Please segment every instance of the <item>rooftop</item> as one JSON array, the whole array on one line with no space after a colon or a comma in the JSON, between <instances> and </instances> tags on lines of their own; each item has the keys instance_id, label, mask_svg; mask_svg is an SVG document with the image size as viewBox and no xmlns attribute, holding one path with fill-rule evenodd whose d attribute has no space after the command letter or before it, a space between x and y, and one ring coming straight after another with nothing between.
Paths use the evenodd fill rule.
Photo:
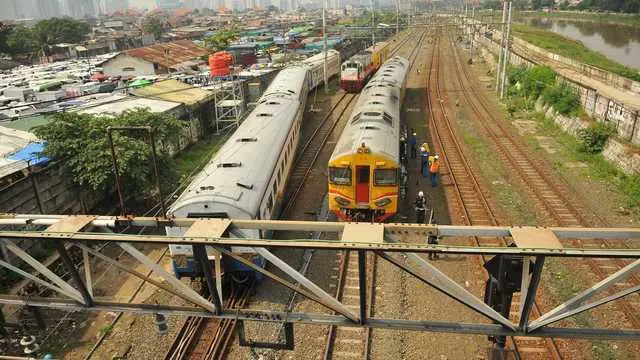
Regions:
<instances>
[{"instance_id":1,"label":"rooftop","mask_svg":"<svg viewBox=\"0 0 640 360\"><path fill-rule=\"evenodd\" d=\"M132 89L131 93L136 96L152 99L157 99L180 103L190 106L202 102L207 101L214 96L213 92L204 90L172 79L173 80L160 81L151 85L137 89Z\"/></svg>"},{"instance_id":2,"label":"rooftop","mask_svg":"<svg viewBox=\"0 0 640 360\"><path fill-rule=\"evenodd\" d=\"M129 50L124 53L127 55L140 58L167 68L184 62L210 54L208 50L198 46L189 40L181 40L168 43L160 43L145 47Z\"/></svg>"},{"instance_id":3,"label":"rooftop","mask_svg":"<svg viewBox=\"0 0 640 360\"><path fill-rule=\"evenodd\" d=\"M128 97L121 100L115 101L81 109L78 112L82 114L100 115L109 116L116 116L128 110L133 110L141 108L147 108L152 112L159 113L172 110L180 106L180 103L161 100L143 98L133 97Z\"/></svg>"}]
</instances>

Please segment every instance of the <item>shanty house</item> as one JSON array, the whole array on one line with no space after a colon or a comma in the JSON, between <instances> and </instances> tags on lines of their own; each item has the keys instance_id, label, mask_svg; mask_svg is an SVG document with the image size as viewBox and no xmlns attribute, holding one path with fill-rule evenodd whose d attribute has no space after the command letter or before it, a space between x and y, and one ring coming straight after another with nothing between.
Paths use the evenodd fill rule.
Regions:
<instances>
[{"instance_id":1,"label":"shanty house","mask_svg":"<svg viewBox=\"0 0 640 360\"><path fill-rule=\"evenodd\" d=\"M170 70L174 71L179 70L186 64L196 64L203 62L202 57L208 55L209 51L196 45L192 41L186 40L166 43L160 43L145 47L125 51L101 64L104 73L109 76L116 76L131 77L147 75L155 75L168 72Z\"/></svg>"}]
</instances>

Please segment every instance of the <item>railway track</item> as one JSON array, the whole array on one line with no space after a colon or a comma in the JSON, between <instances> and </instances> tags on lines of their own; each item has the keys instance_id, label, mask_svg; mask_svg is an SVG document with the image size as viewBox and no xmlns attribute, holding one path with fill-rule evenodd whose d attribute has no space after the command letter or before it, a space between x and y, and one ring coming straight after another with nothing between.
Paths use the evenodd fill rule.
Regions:
<instances>
[{"instance_id":1,"label":"railway track","mask_svg":"<svg viewBox=\"0 0 640 360\"><path fill-rule=\"evenodd\" d=\"M484 194L460 144L457 139L445 107L440 74L440 42L441 36L436 36L430 67L428 86L428 102L430 117L430 127L435 144L443 155L445 167L449 176L449 181L448 185L452 185L460 210L460 218L467 225L485 225L494 226L499 225L497 218ZM507 344L513 350L516 359L562 359L558 346L552 338L536 339L510 338ZM474 244L478 246L506 246L505 238L498 238L473 237ZM538 304L534 304L533 316L539 316ZM513 305L517 305L517 297L514 296ZM480 257L483 264L487 259Z\"/></svg>"},{"instance_id":2,"label":"railway track","mask_svg":"<svg viewBox=\"0 0 640 360\"><path fill-rule=\"evenodd\" d=\"M236 324L236 320L195 317L189 317L183 325L174 341L164 357L165 360L173 360L190 359L194 360L215 359L224 358L229 345L233 337L233 333ZM229 296L225 301L223 306L227 309L239 309L244 307L249 298L254 286L254 280L240 286L231 287Z\"/></svg>"},{"instance_id":3,"label":"railway track","mask_svg":"<svg viewBox=\"0 0 640 360\"><path fill-rule=\"evenodd\" d=\"M335 359L346 359L361 358L368 359L370 355L371 328L351 328L330 326L326 339L323 356L324 360ZM359 273L357 256L355 252L343 251L337 254L339 263L336 288L336 298L355 312L359 312ZM368 286L367 293L367 316L373 316L373 303L375 295L375 281L377 260L375 254L369 254L366 260L367 282ZM416 45L412 47L408 57L410 62L410 69L412 69L426 36L426 31L422 31ZM399 52L407 41L403 41L394 51L393 55Z\"/></svg>"},{"instance_id":4,"label":"railway track","mask_svg":"<svg viewBox=\"0 0 640 360\"><path fill-rule=\"evenodd\" d=\"M525 184L529 194L541 211L539 218L546 220L544 226L575 226L579 227L600 226L606 226L605 222L594 215L587 217L586 212L571 195L567 185L557 181L549 169L533 158L529 151L521 145L521 141L506 126L487 106L486 100L482 98L482 94L473 90L472 76L463 64L458 55L455 44L450 41L449 45L453 50L457 73L456 79L462 90L461 94L477 118L483 120L478 122L489 137L502 161L514 170L514 174ZM620 259L584 259L587 266L585 270L590 272L601 280L626 266L630 262ZM626 300L622 299L614 303L616 307L630 325L635 328L640 328L639 310ZM611 241L605 239L577 240L566 240L573 247L617 248ZM636 273L626 281L622 281L614 285L614 290L618 291L628 288L630 282L635 285L640 284L640 278ZM621 242L623 247L628 248L627 243Z\"/></svg>"}]
</instances>

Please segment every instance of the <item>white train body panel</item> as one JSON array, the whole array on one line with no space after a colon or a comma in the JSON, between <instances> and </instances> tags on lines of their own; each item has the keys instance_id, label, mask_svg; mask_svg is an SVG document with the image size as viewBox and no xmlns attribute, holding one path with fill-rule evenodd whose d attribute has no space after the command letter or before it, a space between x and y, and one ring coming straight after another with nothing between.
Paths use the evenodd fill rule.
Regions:
<instances>
[{"instance_id":1,"label":"white train body panel","mask_svg":"<svg viewBox=\"0 0 640 360\"><path fill-rule=\"evenodd\" d=\"M348 122L334 149L331 160L350 154L356 154L361 144L365 143L372 153L383 155L393 161L399 163L400 110L404 94L406 77L408 72L409 61L401 57L396 56L387 61L383 65L364 88L360 95Z\"/></svg>"},{"instance_id":2,"label":"white train body panel","mask_svg":"<svg viewBox=\"0 0 640 360\"><path fill-rule=\"evenodd\" d=\"M309 85L310 91L324 82L324 51L301 61L309 67L310 76L309 77ZM339 52L330 48L327 52L327 77L328 79L339 74L341 64Z\"/></svg>"},{"instance_id":3,"label":"white train body panel","mask_svg":"<svg viewBox=\"0 0 640 360\"><path fill-rule=\"evenodd\" d=\"M298 143L300 127L309 89L308 66L300 65L282 69L260 99L256 107L169 209L169 215L179 217L206 217L215 214L234 219L270 219L278 214L277 208L282 197ZM171 255L192 255L192 246L170 245ZM181 236L186 228L167 228L168 235ZM257 232L244 231L248 236L256 238L262 235ZM247 252L249 249L233 248L233 252Z\"/></svg>"}]
</instances>

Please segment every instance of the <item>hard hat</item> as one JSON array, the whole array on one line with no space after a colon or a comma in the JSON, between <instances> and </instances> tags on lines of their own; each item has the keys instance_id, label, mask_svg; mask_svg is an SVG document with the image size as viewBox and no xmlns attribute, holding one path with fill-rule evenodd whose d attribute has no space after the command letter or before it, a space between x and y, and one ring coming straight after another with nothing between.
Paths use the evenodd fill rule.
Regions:
<instances>
[{"instance_id":1,"label":"hard hat","mask_svg":"<svg viewBox=\"0 0 640 360\"><path fill-rule=\"evenodd\" d=\"M423 191L419 191L418 194L419 197L423 197L424 195Z\"/></svg>"},{"instance_id":2,"label":"hard hat","mask_svg":"<svg viewBox=\"0 0 640 360\"><path fill-rule=\"evenodd\" d=\"M421 152L425 152L426 151L425 147L421 146L420 149Z\"/></svg>"},{"instance_id":3,"label":"hard hat","mask_svg":"<svg viewBox=\"0 0 640 360\"><path fill-rule=\"evenodd\" d=\"M436 155L435 154L434 159L439 159L439 157L440 156Z\"/></svg>"},{"instance_id":4,"label":"hard hat","mask_svg":"<svg viewBox=\"0 0 640 360\"><path fill-rule=\"evenodd\" d=\"M414 131L413 136L417 136L417 132L416 134Z\"/></svg>"}]
</instances>

